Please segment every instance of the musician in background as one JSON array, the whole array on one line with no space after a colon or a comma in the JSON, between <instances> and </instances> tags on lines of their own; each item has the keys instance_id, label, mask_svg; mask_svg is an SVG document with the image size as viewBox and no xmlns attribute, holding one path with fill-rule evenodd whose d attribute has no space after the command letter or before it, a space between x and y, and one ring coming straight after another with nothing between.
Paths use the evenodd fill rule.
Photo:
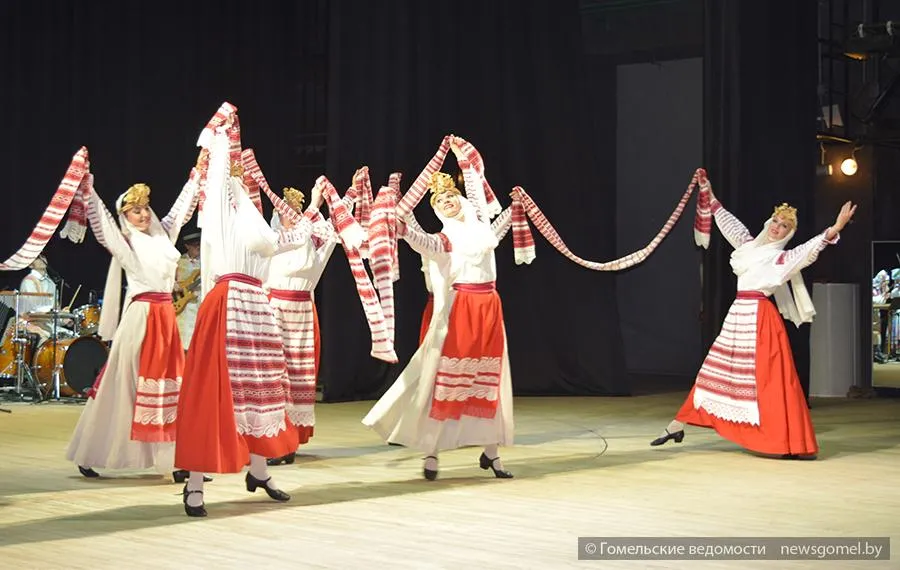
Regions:
<instances>
[{"instance_id":1,"label":"musician in background","mask_svg":"<svg viewBox=\"0 0 900 570\"><path fill-rule=\"evenodd\" d=\"M174 297L177 316L177 322L183 345L184 351L188 350L193 333L199 305L200 271L200 242L201 234L197 232L186 235L183 239L183 243L186 250L177 263Z\"/></svg>"},{"instance_id":2,"label":"musician in background","mask_svg":"<svg viewBox=\"0 0 900 570\"><path fill-rule=\"evenodd\" d=\"M47 272L48 265L46 256L42 254L35 259L30 266L31 270L23 279L19 288L21 293L42 293L48 295L37 297L21 297L20 302L20 309L21 313L30 312L43 312L50 311L54 306L57 287L55 283L50 277Z\"/></svg>"}]
</instances>

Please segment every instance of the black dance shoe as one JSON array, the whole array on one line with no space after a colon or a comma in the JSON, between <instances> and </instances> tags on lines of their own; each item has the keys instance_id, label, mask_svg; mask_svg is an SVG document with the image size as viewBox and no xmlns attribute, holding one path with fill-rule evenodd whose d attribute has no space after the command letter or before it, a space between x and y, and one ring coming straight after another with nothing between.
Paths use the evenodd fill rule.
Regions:
<instances>
[{"instance_id":1,"label":"black dance shoe","mask_svg":"<svg viewBox=\"0 0 900 570\"><path fill-rule=\"evenodd\" d=\"M255 492L257 488L263 488L269 497L276 501L285 502L291 499L290 495L278 489L273 489L268 486L268 482L271 478L271 477L263 481L256 478L248 472L245 479L247 491L250 492Z\"/></svg>"},{"instance_id":2,"label":"black dance shoe","mask_svg":"<svg viewBox=\"0 0 900 570\"><path fill-rule=\"evenodd\" d=\"M267 466L277 466L283 463L286 464L293 464L295 460L295 455L296 454L292 453L281 457L267 459Z\"/></svg>"},{"instance_id":3,"label":"black dance shoe","mask_svg":"<svg viewBox=\"0 0 900 570\"><path fill-rule=\"evenodd\" d=\"M173 479L175 483L184 483L189 477L189 471L185 470L177 470L172 472ZM206 482L210 482L214 479L205 475L204 474L203 481Z\"/></svg>"},{"instance_id":4,"label":"black dance shoe","mask_svg":"<svg viewBox=\"0 0 900 570\"><path fill-rule=\"evenodd\" d=\"M780 459L793 460L804 460L808 461L817 459L817 456L813 454L813 455L788 454L787 454L780 455Z\"/></svg>"},{"instance_id":5,"label":"black dance shoe","mask_svg":"<svg viewBox=\"0 0 900 570\"><path fill-rule=\"evenodd\" d=\"M666 435L661 436L654 440L649 444L652 446L659 446L664 444L670 440L673 440L677 443L681 443L683 440L685 435L683 429L671 434L666 428Z\"/></svg>"},{"instance_id":6,"label":"black dance shoe","mask_svg":"<svg viewBox=\"0 0 900 570\"><path fill-rule=\"evenodd\" d=\"M187 503L188 495L196 493L203 495L203 490L188 490L186 484L183 489L183 502L186 515L190 517L207 517L207 512L205 508L205 504L202 503L198 506L192 506Z\"/></svg>"},{"instance_id":7,"label":"black dance shoe","mask_svg":"<svg viewBox=\"0 0 900 570\"><path fill-rule=\"evenodd\" d=\"M496 478L501 478L506 479L513 478L513 474L511 472L504 470L499 470L494 467L494 463L499 457L492 459L488 458L485 453L482 453L479 459L479 465L483 470L491 469L493 472Z\"/></svg>"},{"instance_id":8,"label":"black dance shoe","mask_svg":"<svg viewBox=\"0 0 900 570\"><path fill-rule=\"evenodd\" d=\"M78 469L81 475L87 478L96 478L100 477L99 473L98 473L89 467L78 466Z\"/></svg>"},{"instance_id":9,"label":"black dance shoe","mask_svg":"<svg viewBox=\"0 0 900 570\"><path fill-rule=\"evenodd\" d=\"M431 481L436 480L438 474L438 470L431 470L427 468L423 468L423 474L425 479ZM435 459L437 462L437 456L428 456L424 459Z\"/></svg>"}]
</instances>

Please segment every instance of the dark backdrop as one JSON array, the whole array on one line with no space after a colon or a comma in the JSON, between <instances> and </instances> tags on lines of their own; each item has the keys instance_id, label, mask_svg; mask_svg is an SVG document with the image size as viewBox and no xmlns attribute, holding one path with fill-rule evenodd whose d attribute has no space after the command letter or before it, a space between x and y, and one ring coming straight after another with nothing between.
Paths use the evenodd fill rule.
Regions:
<instances>
[{"instance_id":1,"label":"dark backdrop","mask_svg":"<svg viewBox=\"0 0 900 570\"><path fill-rule=\"evenodd\" d=\"M461 134L477 146L485 157L488 178L506 206L511 187L519 183L529 191L577 254L593 259L609 259L615 255L615 133L607 119L596 129L586 97L578 6L575 0L430 3L409 1L375 2L331 1L329 117L329 172L346 188L356 167L367 164L377 188L394 169L404 172L404 190L429 159L446 133ZM514 266L510 236L497 251L498 287L503 300L515 392L519 394L605 394L629 392L623 375L614 275L587 271L566 260L537 235L537 258L531 266ZM397 286L397 348L402 365L390 366L362 358L369 349L368 335L345 261L334 259L326 271L319 296L322 315L323 357L322 378L328 400L376 395L386 387L415 348L425 295L417 255L401 245L401 279ZM424 202L416 213L428 229L436 229L436 219ZM598 110L614 115L614 106ZM614 102L614 91L604 99Z\"/></svg>"},{"instance_id":2,"label":"dark backdrop","mask_svg":"<svg viewBox=\"0 0 900 570\"><path fill-rule=\"evenodd\" d=\"M706 1L705 10L704 105L704 158L715 193L725 207L742 220L753 235L757 233L776 205L786 201L798 208L799 227L792 244L801 243L824 229L825 225L815 223L815 165L818 158L816 142L816 3L811 0L788 2L769 0L746 2L738 0ZM706 346L712 343L734 298L736 281L729 264L731 246L714 230L709 252L704 258L703 332ZM809 324L799 328L787 323L798 371L805 390L809 384ZM821 256L826 259L834 253L827 249Z\"/></svg>"},{"instance_id":3,"label":"dark backdrop","mask_svg":"<svg viewBox=\"0 0 900 570\"><path fill-rule=\"evenodd\" d=\"M0 41L4 62L3 84L0 92L0 162L4 170L5 220L0 231L3 259L17 249L33 227L59 183L71 157L83 144L89 148L96 188L109 206L133 183L143 181L151 185L154 210L162 217L180 190L196 157L196 138L206 121L226 98L240 107L245 144L252 145L272 184L309 186L325 163L308 155L317 132L324 138L325 108L325 59L327 19L323 1L267 1L264 8L236 0L136 3L89 2L33 2L16 0L0 3ZM77 303L87 301L86 289L102 289L109 257L90 234L81 247L54 238L47 248L51 263L73 286L63 301L67 303L77 284L85 285ZM23 273L0 273L5 285L16 285Z\"/></svg>"},{"instance_id":4,"label":"dark backdrop","mask_svg":"<svg viewBox=\"0 0 900 570\"><path fill-rule=\"evenodd\" d=\"M582 81L580 20L577 1L460 3L310 1L251 3L228 0L183 3L4 2L0 8L6 80L0 94L0 155L6 174L8 214L2 230L4 257L14 251L30 231L56 187L72 154L83 144L89 147L98 190L109 205L134 181L150 183L155 210L162 216L180 189L196 155L195 140L201 127L223 99L239 106L245 146L253 146L271 185L308 187L324 171L343 191L356 167L368 163L377 185L393 170L404 172L406 188L447 132L463 134L483 151L489 176L505 206L513 184L526 186L579 255L607 260L615 254L614 131L590 113ZM537 259L531 267L514 267L509 236L498 251L499 285L505 306L516 392L520 394L626 394L613 275L589 272L564 259L538 236ZM399 371L368 358L368 334L344 257L336 253L317 292L323 333L322 379L327 400L350 399L378 395ZM101 290L109 257L90 235L82 247L54 240L48 248L51 264L75 286ZM413 352L424 296L418 261L403 244L402 280L398 285L398 345L401 361ZM15 285L23 274L3 274L4 285ZM435 220L426 208L419 215L433 229Z\"/></svg>"},{"instance_id":5,"label":"dark backdrop","mask_svg":"<svg viewBox=\"0 0 900 570\"><path fill-rule=\"evenodd\" d=\"M3 2L0 7L5 74L0 96L0 156L5 172L7 211L2 229L3 257L13 252L31 229L79 145L89 146L98 190L109 204L132 183L143 180L152 186L155 208L161 215L177 196L196 155L195 136L222 99L239 105L246 146L253 146L272 185L308 187L323 170L343 190L357 166L369 164L376 186L394 169L405 173L405 189L447 132L463 134L482 150L490 178L505 205L513 184L528 189L577 253L596 260L615 256L615 82L612 68L593 75L587 100L578 2L542 2L383 3L315 0L253 3L225 0L183 3ZM705 3L704 94L704 160L721 199L755 232L776 203L787 199L801 208L800 240L812 235L812 166L815 162L815 2L726 1ZM537 260L529 267L514 267L509 236L498 251L499 288L505 304L515 387L518 394L625 394L632 388L624 374L614 275L585 271L563 258L537 236ZM400 370L368 358L368 335L345 260L338 251L317 290L323 330L322 380L331 401L378 395ZM710 343L735 293L726 247L716 236L705 266L703 331ZM404 245L398 295L398 349L402 361L413 352L424 296L418 260ZM80 248L54 239L49 248L52 263L72 284L101 289L109 259L90 236ZM796 348L801 376L808 376L807 332L802 330ZM432 213L424 206L419 218L435 229ZM0 275L4 286L18 283L19 273Z\"/></svg>"}]
</instances>

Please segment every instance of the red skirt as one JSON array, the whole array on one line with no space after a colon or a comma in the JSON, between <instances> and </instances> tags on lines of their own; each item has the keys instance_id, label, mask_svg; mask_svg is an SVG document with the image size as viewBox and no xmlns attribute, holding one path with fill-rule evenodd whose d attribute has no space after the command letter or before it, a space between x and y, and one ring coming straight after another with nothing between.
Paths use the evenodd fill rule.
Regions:
<instances>
[{"instance_id":1,"label":"red skirt","mask_svg":"<svg viewBox=\"0 0 900 570\"><path fill-rule=\"evenodd\" d=\"M493 418L497 412L504 345L502 306L499 296L492 284L459 284L454 286L457 292L450 312L448 330L442 349L429 415L436 420L458 420L462 417Z\"/></svg>"},{"instance_id":2,"label":"red skirt","mask_svg":"<svg viewBox=\"0 0 900 570\"><path fill-rule=\"evenodd\" d=\"M147 302L149 306L145 335L141 347L131 435L131 440L146 442L173 442L176 438L177 403L181 379L184 371L185 359L171 294L147 293L135 296L132 302Z\"/></svg>"},{"instance_id":3,"label":"red skirt","mask_svg":"<svg viewBox=\"0 0 900 570\"><path fill-rule=\"evenodd\" d=\"M199 308L193 337L188 351L178 408L179 426L176 443L175 464L177 468L206 473L238 473L249 463L249 454L255 454L269 458L280 457L294 452L299 444L297 431L285 417L288 428L271 437L257 437L239 434L235 417L235 404L226 351L229 282L221 279L208 294ZM259 296L266 302L265 296L260 289Z\"/></svg>"},{"instance_id":4,"label":"red skirt","mask_svg":"<svg viewBox=\"0 0 900 570\"><path fill-rule=\"evenodd\" d=\"M794 363L792 353L782 317L770 301L762 298L758 303L756 353L755 357L757 398L759 413L759 425L754 425L723 420L703 410L694 408L694 388L690 393L674 419L687 424L715 429L719 435L749 450L760 453L778 455L814 455L818 453L818 446L808 408Z\"/></svg>"},{"instance_id":5,"label":"red skirt","mask_svg":"<svg viewBox=\"0 0 900 570\"><path fill-rule=\"evenodd\" d=\"M427 303L424 309L420 328L419 345L423 342L428 330L433 313L433 309L434 299L433 294L429 294Z\"/></svg>"}]
</instances>

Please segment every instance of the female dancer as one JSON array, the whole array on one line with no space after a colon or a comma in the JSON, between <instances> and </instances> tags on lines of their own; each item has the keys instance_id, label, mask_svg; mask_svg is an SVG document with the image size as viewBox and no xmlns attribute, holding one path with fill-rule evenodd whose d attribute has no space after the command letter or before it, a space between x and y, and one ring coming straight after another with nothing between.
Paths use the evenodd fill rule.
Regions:
<instances>
[{"instance_id":1,"label":"female dancer","mask_svg":"<svg viewBox=\"0 0 900 570\"><path fill-rule=\"evenodd\" d=\"M170 471L173 465L177 402L184 365L184 356L172 301L176 267L180 254L174 244L183 225L191 218L197 202L198 170L194 169L189 180L166 217L160 221L150 206L150 187L137 183L116 199L119 227L91 185L84 200L88 220L97 239L112 255L105 291L99 333L104 340L112 340L112 349L76 427L65 456L76 464L84 477L98 477L93 467L116 469L156 467L159 471ZM126 274L128 287L121 322L119 316L122 269ZM176 481L185 479L186 473L173 472Z\"/></svg>"},{"instance_id":2,"label":"female dancer","mask_svg":"<svg viewBox=\"0 0 900 570\"><path fill-rule=\"evenodd\" d=\"M444 228L440 234L426 234L401 221L397 233L419 253L428 258L429 274L434 293L434 314L424 340L398 379L362 421L387 441L426 452L423 474L428 481L438 478L438 451L468 446L485 446L478 463L482 469L491 469L497 478L512 478L513 474L504 469L499 457L498 446L512 444L513 437L512 386L501 303L495 287L496 271L494 251L499 241L484 215L483 195L472 192L474 202L462 197L451 176L437 171L431 177L431 204ZM464 159L455 143L451 145L467 178L466 188L481 188L476 173Z\"/></svg>"},{"instance_id":3,"label":"female dancer","mask_svg":"<svg viewBox=\"0 0 900 570\"><path fill-rule=\"evenodd\" d=\"M689 395L673 421L651 445L658 446L670 440L680 443L684 438L684 424L713 428L723 437L753 452L788 457L814 457L818 451L816 438L780 311L797 325L811 321L815 311L800 275L801 269L813 263L825 247L838 241L840 232L853 216L856 206L848 202L841 209L834 224L804 244L789 250L783 249L797 229L796 210L786 204L777 207L756 238L717 201L704 177L701 181L700 202L709 201L716 223L723 235L735 249L730 263L738 279L738 294L726 317L721 331L704 361ZM774 294L778 309L767 298ZM792 285L793 297L787 287L788 281Z\"/></svg>"},{"instance_id":4,"label":"female dancer","mask_svg":"<svg viewBox=\"0 0 900 570\"><path fill-rule=\"evenodd\" d=\"M319 323L313 296L313 292L335 248L338 239L331 223L316 213L313 233L331 235L331 239L314 238L301 247L280 253L273 257L270 266L268 279L263 287L268 290L271 307L282 334L292 404L288 414L299 435L299 444L307 443L314 433L316 386L320 357L320 344ZM302 213L304 194L293 188L284 188L284 200L296 213ZM272 216L271 226L274 231L293 230L294 222L280 217L276 211ZM293 449L289 454L268 460L268 464L293 463L295 455ZM312 203L309 211L318 211L323 197L319 194L319 203Z\"/></svg>"},{"instance_id":5,"label":"female dancer","mask_svg":"<svg viewBox=\"0 0 900 570\"><path fill-rule=\"evenodd\" d=\"M210 147L210 161L200 222L203 265L203 297L186 359L184 379L177 410L181 422L177 435L175 465L191 472L182 494L186 515L199 518L208 515L204 505L202 472L239 473L247 463L250 467L244 482L249 493L261 488L274 500L287 501L291 496L277 488L268 474L266 459L286 455L298 447L298 430L293 426L288 412L292 405L281 333L261 283L268 276L270 260L281 250L304 246L310 239L312 223L305 215L293 230L276 232L268 226L244 182L240 143L240 129L235 106L225 103L201 135L200 144ZM314 205L322 199L314 193Z\"/></svg>"}]
</instances>

